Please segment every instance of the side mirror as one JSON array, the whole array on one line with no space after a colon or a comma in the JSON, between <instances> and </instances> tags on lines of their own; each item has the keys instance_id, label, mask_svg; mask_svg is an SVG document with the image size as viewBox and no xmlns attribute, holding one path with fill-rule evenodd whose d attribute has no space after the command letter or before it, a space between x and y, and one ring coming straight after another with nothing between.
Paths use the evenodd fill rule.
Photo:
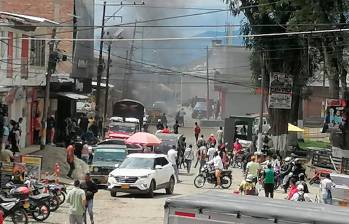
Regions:
<instances>
[{"instance_id":1,"label":"side mirror","mask_svg":"<svg viewBox=\"0 0 349 224\"><path fill-rule=\"evenodd\" d=\"M119 166L119 164L115 164L115 168L118 168Z\"/></svg>"},{"instance_id":2,"label":"side mirror","mask_svg":"<svg viewBox=\"0 0 349 224\"><path fill-rule=\"evenodd\" d=\"M161 169L164 168L160 165L157 165L156 164L155 169Z\"/></svg>"}]
</instances>

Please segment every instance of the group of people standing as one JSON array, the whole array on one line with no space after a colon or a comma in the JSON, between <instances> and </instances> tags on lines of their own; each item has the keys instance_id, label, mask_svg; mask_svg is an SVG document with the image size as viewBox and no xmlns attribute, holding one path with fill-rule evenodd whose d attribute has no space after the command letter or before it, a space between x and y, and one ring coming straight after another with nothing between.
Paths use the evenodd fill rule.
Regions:
<instances>
[{"instance_id":1,"label":"group of people standing","mask_svg":"<svg viewBox=\"0 0 349 224\"><path fill-rule=\"evenodd\" d=\"M9 120L8 117L5 116L3 120L4 120L2 135L2 143L1 148L4 149L10 150L13 154L17 153L20 151L20 147L22 131L22 126L23 118L19 118L18 121L13 120Z\"/></svg>"}]
</instances>

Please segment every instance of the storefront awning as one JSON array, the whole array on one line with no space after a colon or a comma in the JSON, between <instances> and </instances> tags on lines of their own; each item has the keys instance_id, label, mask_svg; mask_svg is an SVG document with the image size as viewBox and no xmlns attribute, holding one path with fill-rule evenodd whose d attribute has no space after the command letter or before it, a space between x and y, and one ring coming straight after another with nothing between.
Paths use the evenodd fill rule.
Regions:
<instances>
[{"instance_id":1,"label":"storefront awning","mask_svg":"<svg viewBox=\"0 0 349 224\"><path fill-rule=\"evenodd\" d=\"M69 99L78 100L87 100L88 98L87 96L83 95L70 92L59 92L55 94L57 94L57 95L69 98Z\"/></svg>"}]
</instances>

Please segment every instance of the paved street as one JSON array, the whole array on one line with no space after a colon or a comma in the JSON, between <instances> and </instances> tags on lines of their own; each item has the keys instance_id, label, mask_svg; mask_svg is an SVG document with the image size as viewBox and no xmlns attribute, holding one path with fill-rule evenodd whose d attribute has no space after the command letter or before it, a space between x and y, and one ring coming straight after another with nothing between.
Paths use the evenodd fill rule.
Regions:
<instances>
[{"instance_id":1,"label":"paved street","mask_svg":"<svg viewBox=\"0 0 349 224\"><path fill-rule=\"evenodd\" d=\"M212 190L224 191L231 193L236 189L242 180L242 173L240 169L233 169L233 183L230 190L214 189L212 185L206 183L205 187L202 189L195 188L193 181L199 170L197 169L192 170L192 175L187 175L185 170L182 168L180 177L183 182L176 185L174 194L170 196L166 195L164 190L157 191L154 198L147 198L144 196L137 196L119 193L117 198L112 198L108 191L100 190L96 197L94 202L95 220L97 224L102 223L128 224L132 219L132 224L141 224L145 223L154 224L159 224L163 222L164 209L163 208L166 198L171 197L176 197L188 194L197 193ZM57 212L53 213L46 223L68 223L68 207L65 203ZM187 138L187 143L194 143L194 137L192 133L192 128L188 127L180 130ZM211 133L215 133L215 129L207 128L203 128L202 131L205 136L207 136ZM284 199L285 195L279 189L276 193L275 198ZM315 188L310 188L313 193L317 192ZM260 196L264 196L263 192Z\"/></svg>"}]
</instances>

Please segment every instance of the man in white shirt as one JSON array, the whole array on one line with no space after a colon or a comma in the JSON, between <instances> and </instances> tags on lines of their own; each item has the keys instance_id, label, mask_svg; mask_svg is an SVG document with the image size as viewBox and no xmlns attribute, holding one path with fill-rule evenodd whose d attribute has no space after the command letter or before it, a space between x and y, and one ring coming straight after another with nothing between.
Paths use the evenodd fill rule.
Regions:
<instances>
[{"instance_id":1,"label":"man in white shirt","mask_svg":"<svg viewBox=\"0 0 349 224\"><path fill-rule=\"evenodd\" d=\"M223 163L221 158L218 153L219 152L215 152L214 154L214 158L208 162L210 163L208 164L213 164L215 169L215 174L217 181L217 186L220 187L221 185L221 181L220 176L221 178L221 172L223 169Z\"/></svg>"},{"instance_id":2,"label":"man in white shirt","mask_svg":"<svg viewBox=\"0 0 349 224\"><path fill-rule=\"evenodd\" d=\"M320 182L320 187L322 199L325 204L332 204L332 188L336 186L335 185L331 179L330 174L326 174L325 178Z\"/></svg>"},{"instance_id":3,"label":"man in white shirt","mask_svg":"<svg viewBox=\"0 0 349 224\"><path fill-rule=\"evenodd\" d=\"M213 160L215 152L218 151L212 146L208 149L207 153L208 159L209 161Z\"/></svg>"},{"instance_id":4,"label":"man in white shirt","mask_svg":"<svg viewBox=\"0 0 349 224\"><path fill-rule=\"evenodd\" d=\"M176 146L172 146L172 147L168 152L167 157L169 161L172 165L173 166L177 181L177 183L180 183L181 181L179 179L178 173L179 175L179 173L176 161L178 152L176 150Z\"/></svg>"},{"instance_id":5,"label":"man in white shirt","mask_svg":"<svg viewBox=\"0 0 349 224\"><path fill-rule=\"evenodd\" d=\"M218 146L222 144L223 144L223 133L224 135L223 129L221 126L218 131L217 129L217 136Z\"/></svg>"}]
</instances>

